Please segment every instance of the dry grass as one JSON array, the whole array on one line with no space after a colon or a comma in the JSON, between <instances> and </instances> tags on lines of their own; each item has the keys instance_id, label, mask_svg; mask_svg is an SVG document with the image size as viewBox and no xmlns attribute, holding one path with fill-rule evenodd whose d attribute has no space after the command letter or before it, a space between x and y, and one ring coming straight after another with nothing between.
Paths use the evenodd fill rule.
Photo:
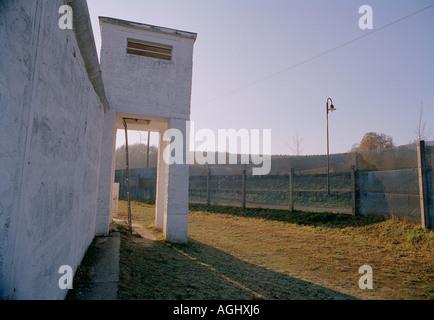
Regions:
<instances>
[{"instance_id":1,"label":"dry grass","mask_svg":"<svg viewBox=\"0 0 434 320\"><path fill-rule=\"evenodd\" d=\"M126 233L122 234L121 257L121 280L119 294L121 299L320 299L434 299L433 251L434 237L432 231L395 218L385 219L371 219L341 215L298 213L290 214L284 211L274 210L249 209L191 206L189 218L189 245L171 245L160 239L151 246L143 246L137 238ZM152 228L154 216L154 205L134 202L132 208L133 221ZM362 291L357 284L361 275L357 272L362 265L372 266L374 289ZM126 218L126 202L120 201L119 218Z\"/></svg>"}]
</instances>

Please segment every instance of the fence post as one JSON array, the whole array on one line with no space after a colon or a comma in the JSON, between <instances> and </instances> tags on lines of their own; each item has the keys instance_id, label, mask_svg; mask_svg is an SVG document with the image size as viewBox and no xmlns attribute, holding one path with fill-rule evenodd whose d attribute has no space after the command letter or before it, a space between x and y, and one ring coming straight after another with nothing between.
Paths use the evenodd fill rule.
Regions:
<instances>
[{"instance_id":1,"label":"fence post","mask_svg":"<svg viewBox=\"0 0 434 320\"><path fill-rule=\"evenodd\" d=\"M153 200L156 200L157 183L157 171L155 168L154 182L153 187L154 185L153 190Z\"/></svg>"},{"instance_id":2,"label":"fence post","mask_svg":"<svg viewBox=\"0 0 434 320\"><path fill-rule=\"evenodd\" d=\"M352 203L352 214L353 216L357 216L358 215L357 204L357 188L356 171L356 167L357 166L353 165L351 167L351 183Z\"/></svg>"},{"instance_id":3,"label":"fence post","mask_svg":"<svg viewBox=\"0 0 434 320\"><path fill-rule=\"evenodd\" d=\"M139 186L139 174L138 170L136 170L137 172L137 185L136 194L136 198L139 198L140 197Z\"/></svg>"},{"instance_id":4,"label":"fence post","mask_svg":"<svg viewBox=\"0 0 434 320\"><path fill-rule=\"evenodd\" d=\"M123 122L125 134L126 158L126 174L127 194L127 198L128 220L129 232L132 233L131 203L130 196L130 175L129 177L130 172L129 163L128 142L128 135L127 124L125 120L123 118Z\"/></svg>"},{"instance_id":5,"label":"fence post","mask_svg":"<svg viewBox=\"0 0 434 320\"><path fill-rule=\"evenodd\" d=\"M290 168L289 179L289 211L292 212L293 212L294 208L294 199L293 195L294 189L294 168Z\"/></svg>"},{"instance_id":6,"label":"fence post","mask_svg":"<svg viewBox=\"0 0 434 320\"><path fill-rule=\"evenodd\" d=\"M210 184L211 174L209 166L207 169L207 173L206 188L206 203L208 207L210 204Z\"/></svg>"},{"instance_id":7,"label":"fence post","mask_svg":"<svg viewBox=\"0 0 434 320\"><path fill-rule=\"evenodd\" d=\"M244 166L242 176L242 209L245 209L246 207L246 169Z\"/></svg>"},{"instance_id":8,"label":"fence post","mask_svg":"<svg viewBox=\"0 0 434 320\"><path fill-rule=\"evenodd\" d=\"M124 180L124 174L122 170L122 174L120 180L120 197L123 197Z\"/></svg>"},{"instance_id":9,"label":"fence post","mask_svg":"<svg viewBox=\"0 0 434 320\"><path fill-rule=\"evenodd\" d=\"M430 228L429 214L427 186L426 162L425 147L425 140L420 140L417 144L417 150L418 170L419 192L420 201L421 219L421 223L423 228Z\"/></svg>"}]
</instances>

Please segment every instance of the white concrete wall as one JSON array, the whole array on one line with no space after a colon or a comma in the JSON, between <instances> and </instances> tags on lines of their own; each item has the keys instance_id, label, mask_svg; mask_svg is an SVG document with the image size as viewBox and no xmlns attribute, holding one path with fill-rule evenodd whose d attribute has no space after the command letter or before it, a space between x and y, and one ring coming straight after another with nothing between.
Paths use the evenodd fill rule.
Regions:
<instances>
[{"instance_id":1,"label":"white concrete wall","mask_svg":"<svg viewBox=\"0 0 434 320\"><path fill-rule=\"evenodd\" d=\"M195 34L186 33L183 37L181 31L175 34L175 30L170 30L166 33L159 32L152 28L137 24L123 22L119 23L110 22L103 18L100 20L102 37L101 58L101 67L103 74L104 84L110 105L116 112L120 112L170 118L178 118L189 119L190 115L191 88L192 82L192 57ZM128 38L173 46L173 55L172 61L168 61L128 54L126 50ZM162 31L167 30L161 27Z\"/></svg>"},{"instance_id":2,"label":"white concrete wall","mask_svg":"<svg viewBox=\"0 0 434 320\"><path fill-rule=\"evenodd\" d=\"M59 8L65 2L60 0L30 1L26 0L1 0L0 9L0 199L0 299L63 299L67 290L61 290L58 285L59 276L58 270L61 265L70 265L75 271L94 235L96 212L100 153L104 110L88 78L77 44L73 30L62 30L58 28Z\"/></svg>"},{"instance_id":3,"label":"white concrete wall","mask_svg":"<svg viewBox=\"0 0 434 320\"><path fill-rule=\"evenodd\" d=\"M102 144L100 166L100 173L98 191L97 214L96 218L95 233L96 236L107 235L109 231L110 218L112 209L112 185L114 181L114 174L115 160L113 156L116 142L115 117L115 112L111 109L106 112L104 118L104 122Z\"/></svg>"}]
</instances>

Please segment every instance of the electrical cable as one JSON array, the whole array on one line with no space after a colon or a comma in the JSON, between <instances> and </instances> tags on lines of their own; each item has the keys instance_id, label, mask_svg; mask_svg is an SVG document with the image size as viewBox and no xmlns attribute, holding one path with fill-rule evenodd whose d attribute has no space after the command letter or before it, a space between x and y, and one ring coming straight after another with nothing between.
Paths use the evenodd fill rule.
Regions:
<instances>
[{"instance_id":1,"label":"electrical cable","mask_svg":"<svg viewBox=\"0 0 434 320\"><path fill-rule=\"evenodd\" d=\"M360 40L400 22L413 16L434 6L434 4L432 4L426 7L425 7L389 23L361 36L355 38L325 51L321 52L321 53L302 61L293 65L250 83L228 92L210 100L199 105L199 107L213 102L234 94L240 91L267 80L296 68L330 53L353 43Z\"/></svg>"}]
</instances>

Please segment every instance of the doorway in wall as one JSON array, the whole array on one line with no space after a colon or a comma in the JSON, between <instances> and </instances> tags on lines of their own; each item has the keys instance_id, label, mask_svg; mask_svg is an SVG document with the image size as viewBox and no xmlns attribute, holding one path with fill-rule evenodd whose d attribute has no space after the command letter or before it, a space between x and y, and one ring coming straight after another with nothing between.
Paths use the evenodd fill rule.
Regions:
<instances>
[{"instance_id":1,"label":"doorway in wall","mask_svg":"<svg viewBox=\"0 0 434 320\"><path fill-rule=\"evenodd\" d=\"M156 196L157 172L160 132L154 131L157 127L151 125L151 120L131 115L116 115L116 133L114 157L115 183L118 183L118 188L113 188L114 192L118 192L118 198L127 201L127 225L132 232L132 205L138 201L142 201L150 203L155 203ZM124 128L119 128L121 124Z\"/></svg>"}]
</instances>

